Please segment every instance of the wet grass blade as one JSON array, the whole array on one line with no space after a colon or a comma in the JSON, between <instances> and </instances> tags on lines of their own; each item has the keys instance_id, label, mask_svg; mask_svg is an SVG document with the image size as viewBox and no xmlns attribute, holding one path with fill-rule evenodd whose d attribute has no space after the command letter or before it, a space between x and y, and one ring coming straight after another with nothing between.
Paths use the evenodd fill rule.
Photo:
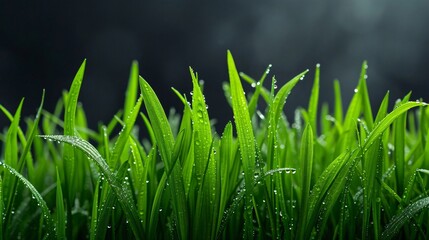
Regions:
<instances>
[{"instance_id":1,"label":"wet grass blade","mask_svg":"<svg viewBox=\"0 0 429 240\"><path fill-rule=\"evenodd\" d=\"M256 161L255 140L249 114L247 103L238 73L231 53L228 51L227 55L228 69L231 87L232 105L240 148L245 180L246 193L245 200L245 222L244 233L246 239L253 239L253 218L252 213L253 205L252 200L254 180L255 162Z\"/></svg>"},{"instance_id":2,"label":"wet grass blade","mask_svg":"<svg viewBox=\"0 0 429 240\"><path fill-rule=\"evenodd\" d=\"M124 110L123 108L124 113L123 117L123 121L126 122L129 114L132 112L136 101L137 101L138 87L139 69L138 62L133 60L132 64L127 88L125 97Z\"/></svg>"},{"instance_id":3,"label":"wet grass blade","mask_svg":"<svg viewBox=\"0 0 429 240\"><path fill-rule=\"evenodd\" d=\"M307 125L305 129L303 134L301 146L300 161L300 168L298 172L301 177L301 195L300 212L298 228L298 239L304 239L305 233L307 230L306 226L309 209L309 204L310 188L312 172L313 164L313 154L314 150L313 133L311 125Z\"/></svg>"},{"instance_id":4,"label":"wet grass blade","mask_svg":"<svg viewBox=\"0 0 429 240\"><path fill-rule=\"evenodd\" d=\"M309 121L311 125L313 132L317 133L317 119L319 95L320 83L319 85L320 79L320 64L317 64L316 67L314 81L311 93L308 107Z\"/></svg>"},{"instance_id":5,"label":"wet grass blade","mask_svg":"<svg viewBox=\"0 0 429 240\"><path fill-rule=\"evenodd\" d=\"M429 105L427 103L417 102L407 102L397 107L378 123L367 137L365 140L363 147L363 148L365 152L367 148L374 143L374 142L399 116L412 108L418 107L421 106L425 106Z\"/></svg>"},{"instance_id":6,"label":"wet grass blade","mask_svg":"<svg viewBox=\"0 0 429 240\"><path fill-rule=\"evenodd\" d=\"M163 108L158 98L153 90L147 82L142 78L140 78L140 86L146 108L158 147L167 172L172 171L171 179L169 179L171 194L174 196L173 201L173 207L177 220L179 235L181 239L188 239L188 226L189 222L188 209L186 201L185 190L183 182L182 168L180 164L176 164L173 169L173 162L177 159L172 159L171 155L173 151L174 141L172 132Z\"/></svg>"},{"instance_id":7,"label":"wet grass blade","mask_svg":"<svg viewBox=\"0 0 429 240\"><path fill-rule=\"evenodd\" d=\"M413 203L409 205L394 216L392 218L386 228L383 232L381 236L381 239L390 239L394 238L404 224L408 222L416 214L420 211L428 207L429 205L429 197L425 197L427 198L420 199Z\"/></svg>"},{"instance_id":8,"label":"wet grass blade","mask_svg":"<svg viewBox=\"0 0 429 240\"><path fill-rule=\"evenodd\" d=\"M26 188L28 188L32 195L35 199L40 207L42 211L42 216L44 220L45 218L46 229L46 233L45 237L48 239L55 239L56 235L54 223L53 219L52 219L50 211L45 201L41 195L33 185L24 177L13 168L7 164L2 162L0 162L0 167L2 167L6 170L12 175L13 175L18 178L18 180L22 182Z\"/></svg>"},{"instance_id":9,"label":"wet grass blade","mask_svg":"<svg viewBox=\"0 0 429 240\"><path fill-rule=\"evenodd\" d=\"M86 64L86 60L84 60L77 72L74 78L68 94L66 94L65 104L64 121L64 135L71 136L75 136L76 119L76 112L78 101L79 94L83 79ZM74 188L74 181L73 179L75 175L76 167L74 152L74 148L69 145L65 145L63 152L63 169L59 170L64 172L65 196L67 200L67 206L71 206L73 201L76 190ZM68 215L67 213L68 219L69 227L70 229L72 223L71 216L71 210L67 207Z\"/></svg>"},{"instance_id":10,"label":"wet grass blade","mask_svg":"<svg viewBox=\"0 0 429 240\"><path fill-rule=\"evenodd\" d=\"M135 204L130 192L125 188L123 188L122 179L119 179L114 173L110 171L109 167L106 162L95 148L88 142L78 137L73 136L55 135L41 135L42 138L49 140L57 141L66 143L81 150L97 165L109 184L115 194L117 199L127 218L136 239L140 239L144 236L143 231Z\"/></svg>"},{"instance_id":11,"label":"wet grass blade","mask_svg":"<svg viewBox=\"0 0 429 240\"><path fill-rule=\"evenodd\" d=\"M22 99L17 109L6 135L5 149L4 158L4 163L12 168L17 169L18 167L18 142L17 135L18 137L19 124L21 116L21 112L24 98ZM12 209L12 205L14 201L16 188L16 179L10 174L6 171L3 177L3 188L4 196L7 196L4 200L6 204L5 203L5 207L6 213L5 224L8 224L10 216L10 213Z\"/></svg>"},{"instance_id":12,"label":"wet grass blade","mask_svg":"<svg viewBox=\"0 0 429 240\"><path fill-rule=\"evenodd\" d=\"M362 104L363 114L366 124L367 125L369 130L372 130L373 124L373 117L372 113L371 104L369 97L366 81L367 77L366 71L367 71L368 66L366 61L365 60L362 64L360 78L359 91L362 97Z\"/></svg>"},{"instance_id":13,"label":"wet grass blade","mask_svg":"<svg viewBox=\"0 0 429 240\"><path fill-rule=\"evenodd\" d=\"M143 98L141 95L135 104L135 105L131 110L130 112L126 113L127 117L124 125L116 141L113 149L112 150L110 159L111 163L108 163L111 168L116 169L118 164L121 164L121 158L120 160L121 155L124 150L131 132L134 126L136 120L139 113Z\"/></svg>"},{"instance_id":14,"label":"wet grass blade","mask_svg":"<svg viewBox=\"0 0 429 240\"><path fill-rule=\"evenodd\" d=\"M197 196L196 214L194 217L193 225L196 230L194 233L194 238L198 238L200 236L206 236L207 238L211 238L212 229L216 226L212 221L213 206L218 203L214 203L216 187L216 171L215 173L216 162L212 154L212 145L211 147L212 137L209 117L203 94L199 84L197 75L190 67L190 72L192 79L193 86L192 103L192 114L194 138L194 154L195 174L197 182L197 189L199 189Z\"/></svg>"},{"instance_id":15,"label":"wet grass blade","mask_svg":"<svg viewBox=\"0 0 429 240\"><path fill-rule=\"evenodd\" d=\"M343 110L341 93L340 84L338 80L335 80L334 83L334 91L335 107L334 116L336 121L341 125L342 125L343 121Z\"/></svg>"}]
</instances>

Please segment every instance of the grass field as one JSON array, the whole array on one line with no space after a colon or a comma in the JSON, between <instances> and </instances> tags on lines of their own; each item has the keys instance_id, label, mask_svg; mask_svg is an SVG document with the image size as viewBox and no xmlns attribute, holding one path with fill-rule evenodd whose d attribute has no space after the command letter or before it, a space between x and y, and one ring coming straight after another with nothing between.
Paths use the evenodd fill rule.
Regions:
<instances>
[{"instance_id":1,"label":"grass field","mask_svg":"<svg viewBox=\"0 0 429 240\"><path fill-rule=\"evenodd\" d=\"M269 67L258 81L237 71L232 55L228 50L227 61L230 82L224 85L226 99L233 110L233 119L218 134L213 128L198 75L190 68L193 90L189 96L172 89L183 104L175 109L181 114L167 114L148 81L140 77L137 63L133 62L123 108L108 123L99 125L98 129L88 129L84 110L78 100L86 63L81 64L69 90L65 92L52 113L43 109L43 96L37 113L31 118L21 118L22 101L13 113L1 106L2 116L10 120L10 126L3 126L0 138L3 147L0 159L0 239L274 239L423 239L428 237L429 177L429 109L424 101L410 101L410 94L395 102L393 109L388 108L393 102L388 92L381 103L371 103L366 83L366 63L363 63L360 78L349 106L343 107L339 81L334 81L335 102L331 105L319 103L319 65L315 70L313 87L307 102L300 103L305 107L296 110L294 119L286 119L283 111L287 97L308 71L304 71L282 86L278 86L274 77L268 79ZM250 84L252 91L244 93L242 84Z\"/></svg>"}]
</instances>

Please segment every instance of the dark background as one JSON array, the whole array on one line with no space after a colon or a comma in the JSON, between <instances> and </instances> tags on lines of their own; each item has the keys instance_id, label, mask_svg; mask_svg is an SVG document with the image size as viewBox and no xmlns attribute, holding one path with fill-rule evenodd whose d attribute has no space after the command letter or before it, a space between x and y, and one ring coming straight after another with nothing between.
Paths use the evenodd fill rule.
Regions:
<instances>
[{"instance_id":1,"label":"dark background","mask_svg":"<svg viewBox=\"0 0 429 240\"><path fill-rule=\"evenodd\" d=\"M181 111L183 106L169 88L173 87L189 95L192 86L187 66L192 66L205 81L205 94L211 117L219 119L217 128L221 129L227 120L232 119L232 113L223 95L221 82L228 80L226 61L226 50L231 49L238 69L256 78L260 76L268 64L274 64L271 73L275 74L280 85L307 68L313 70L317 63L321 63L321 97L323 101L332 101L332 81L338 77L342 86L344 100L348 102L358 79L362 60L369 60L368 83L371 99L375 109L388 89L391 93L391 103L413 89L413 99L429 99L428 87L429 65L429 0L388 0L374 1L366 0L258 1L254 3L250 1L110 1L66 3L57 1L0 1L0 103L13 113L22 97L26 97L24 115L35 114L43 89L47 89L45 109L52 110L63 89L68 89L77 70L84 58L88 60L80 98L85 109L91 126L96 128L98 121L107 122L118 109L122 107L131 61L135 59L140 62L140 73L154 88L166 109L175 106ZM290 117L297 105L307 106L313 75L312 71L292 93L285 108ZM0 119L1 129L8 123L2 114Z\"/></svg>"}]
</instances>

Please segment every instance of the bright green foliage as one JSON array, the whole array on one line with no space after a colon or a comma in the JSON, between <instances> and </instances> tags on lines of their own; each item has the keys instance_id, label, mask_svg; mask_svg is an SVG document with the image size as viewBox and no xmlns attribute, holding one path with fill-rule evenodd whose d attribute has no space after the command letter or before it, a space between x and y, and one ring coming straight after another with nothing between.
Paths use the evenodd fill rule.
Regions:
<instances>
[{"instance_id":1,"label":"bright green foliage","mask_svg":"<svg viewBox=\"0 0 429 240\"><path fill-rule=\"evenodd\" d=\"M429 203L429 109L423 101L409 101L410 94L397 101L393 109L389 110L389 93L385 96L379 107L371 103L366 81L367 63L363 62L359 81L348 107L343 106L339 81L334 82L334 101L332 109L319 101L321 79L319 64L315 70L313 87L309 96L302 104L307 106L295 111L295 119L288 119L283 111L291 112L286 103L288 96L309 71L304 71L281 85L273 75L269 88L265 86L271 68L271 64L257 81L245 74L238 72L232 55L228 50L227 63L230 82L223 85L234 119L225 126L215 126L224 131L218 134L212 124L207 106L212 100L204 98L204 86L194 71L190 68L191 98L173 89L183 106L182 114L172 111L167 115L158 97L147 81L140 77L137 62L133 62L123 108L107 123L94 130L87 127L84 107L78 102L86 61L78 70L69 91L65 92L52 113L43 110L43 98L34 119L29 118L22 125L21 112L24 105L22 100L14 114L0 105L0 109L10 122L10 126L2 126L0 165L0 239L235 239L239 238L254 239L428 239Z\"/></svg>"}]
</instances>

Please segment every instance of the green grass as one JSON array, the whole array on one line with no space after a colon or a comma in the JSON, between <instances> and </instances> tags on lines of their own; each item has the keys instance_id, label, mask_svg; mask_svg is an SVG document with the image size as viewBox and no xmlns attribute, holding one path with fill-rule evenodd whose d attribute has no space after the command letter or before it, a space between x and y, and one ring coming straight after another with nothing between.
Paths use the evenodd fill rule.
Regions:
<instances>
[{"instance_id":1,"label":"green grass","mask_svg":"<svg viewBox=\"0 0 429 240\"><path fill-rule=\"evenodd\" d=\"M0 157L0 239L235 239L390 239L394 238L421 239L428 238L429 204L429 109L423 101L409 101L410 94L397 101L391 110L388 104L392 102L387 93L380 105L371 103L366 83L366 62L363 66L355 92L347 108L343 107L339 81L334 81L333 89L335 98L331 110L327 103L319 104L320 65L316 66L312 89L306 102L295 113L295 119L286 119L283 110L289 95L309 71L304 71L282 85L273 76L269 84L269 66L258 81L237 70L233 57L228 50L227 63L230 81L224 84L225 96L233 111L233 119L218 134L214 128L206 104L214 100L204 98L204 87L194 71L190 69L191 94L183 94L176 89L172 90L183 104L175 109L182 109L180 114L172 112L168 115L148 81L140 77L137 62L133 62L123 108L107 124L99 124L98 129L88 129L84 110L78 99L83 80L86 61L80 67L69 90L65 92L52 113L43 110L44 93L38 110L34 118L21 119L22 100L13 114L0 105L1 110L10 123L0 135L3 148ZM144 137L138 129L144 129ZM243 89L251 89L247 94Z\"/></svg>"}]
</instances>

